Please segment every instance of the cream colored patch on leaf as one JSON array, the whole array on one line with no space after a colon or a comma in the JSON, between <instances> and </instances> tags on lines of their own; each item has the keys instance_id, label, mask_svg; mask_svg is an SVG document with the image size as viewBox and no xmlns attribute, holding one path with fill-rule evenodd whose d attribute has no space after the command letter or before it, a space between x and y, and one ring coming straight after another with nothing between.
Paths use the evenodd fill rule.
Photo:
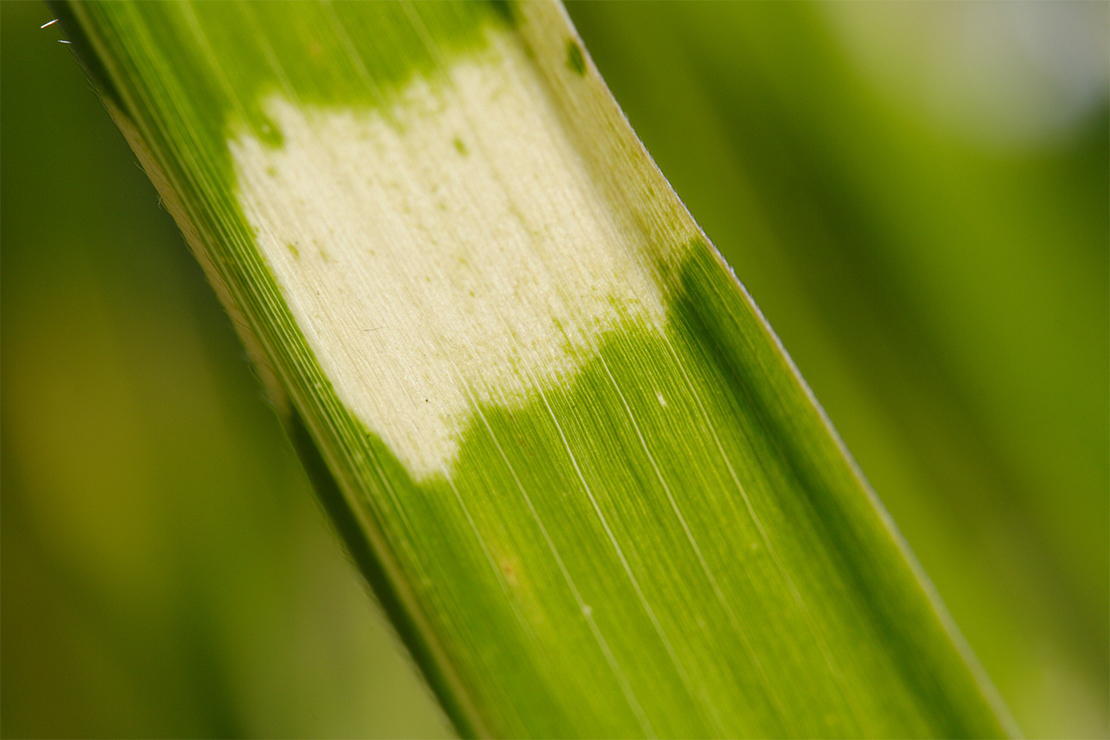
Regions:
<instances>
[{"instance_id":1,"label":"cream colored patch on leaf","mask_svg":"<svg viewBox=\"0 0 1110 740\"><path fill-rule=\"evenodd\" d=\"M388 109L355 110L303 108L279 95L265 100L266 113L280 126L284 146L274 149L245 133L230 141L242 207L293 315L342 402L395 453L417 480L447 473L478 403L515 407L535 397L537 387L566 383L593 354L602 333L632 324L660 328L665 320L661 292L643 235L624 223L592 181L531 63L512 41L497 32L487 52L458 60L440 81L414 80Z\"/></svg>"}]
</instances>

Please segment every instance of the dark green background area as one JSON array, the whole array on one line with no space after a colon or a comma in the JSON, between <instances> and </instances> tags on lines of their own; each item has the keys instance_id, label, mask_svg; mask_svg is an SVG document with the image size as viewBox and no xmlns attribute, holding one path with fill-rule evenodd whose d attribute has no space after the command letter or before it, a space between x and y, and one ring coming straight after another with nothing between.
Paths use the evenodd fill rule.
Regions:
<instances>
[{"instance_id":1,"label":"dark green background area","mask_svg":"<svg viewBox=\"0 0 1110 740\"><path fill-rule=\"evenodd\" d=\"M998 147L952 133L868 81L820 9L806 4L572 4L571 9L589 51L665 173L763 309L907 538L1028 735L1106 735L1108 707L1108 412L1110 171L1106 93L1066 132L1035 145ZM16 736L426 736L446 733L435 708L401 657L330 532L228 323L166 213L52 27L44 4L2 2L0 233L2 339L0 735Z\"/></svg>"}]
</instances>

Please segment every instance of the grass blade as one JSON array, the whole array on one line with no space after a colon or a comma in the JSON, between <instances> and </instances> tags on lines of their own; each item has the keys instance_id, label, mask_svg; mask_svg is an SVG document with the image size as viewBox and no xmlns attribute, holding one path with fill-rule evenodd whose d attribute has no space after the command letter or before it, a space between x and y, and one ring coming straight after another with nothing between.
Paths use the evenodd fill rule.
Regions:
<instances>
[{"instance_id":1,"label":"grass blade","mask_svg":"<svg viewBox=\"0 0 1110 740\"><path fill-rule=\"evenodd\" d=\"M337 526L459 730L465 734L521 736L989 736L1006 734L1002 711L908 553L760 314L641 149L557 4L185 3L62 4L60 15L114 117L141 159L235 320Z\"/></svg>"}]
</instances>

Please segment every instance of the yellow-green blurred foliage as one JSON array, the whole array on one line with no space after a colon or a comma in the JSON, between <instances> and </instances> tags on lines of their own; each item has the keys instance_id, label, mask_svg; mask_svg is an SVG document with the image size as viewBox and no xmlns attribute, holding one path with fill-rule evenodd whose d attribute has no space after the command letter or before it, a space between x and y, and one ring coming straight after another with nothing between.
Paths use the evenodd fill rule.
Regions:
<instances>
[{"instance_id":1,"label":"yellow-green blurred foliage","mask_svg":"<svg viewBox=\"0 0 1110 740\"><path fill-rule=\"evenodd\" d=\"M1028 735L1107 735L1110 606L1110 186L1106 3L895 4L582 3L569 8L596 62L661 167L765 312L919 557ZM4 2L2 12L2 219L2 416L0 732L4 736L443 736L444 726L334 541L228 324L153 191L62 45L45 5Z\"/></svg>"}]
</instances>

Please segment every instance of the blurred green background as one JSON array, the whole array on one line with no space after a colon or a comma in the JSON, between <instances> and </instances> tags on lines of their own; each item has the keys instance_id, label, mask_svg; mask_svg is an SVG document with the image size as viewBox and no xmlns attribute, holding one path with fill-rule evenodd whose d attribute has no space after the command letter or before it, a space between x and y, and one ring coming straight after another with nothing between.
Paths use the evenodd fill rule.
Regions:
<instances>
[{"instance_id":1,"label":"blurred green background","mask_svg":"<svg viewBox=\"0 0 1110 740\"><path fill-rule=\"evenodd\" d=\"M764 311L910 543L1026 733L1042 737L1107 736L1110 706L1110 127L1107 50L1110 6L1104 3L609 3L571 3L569 10L604 76L658 163ZM446 736L449 730L342 554L224 316L152 188L75 65L44 5L4 1L0 6L0 308L3 325L0 361L0 735L22 736Z\"/></svg>"}]
</instances>

